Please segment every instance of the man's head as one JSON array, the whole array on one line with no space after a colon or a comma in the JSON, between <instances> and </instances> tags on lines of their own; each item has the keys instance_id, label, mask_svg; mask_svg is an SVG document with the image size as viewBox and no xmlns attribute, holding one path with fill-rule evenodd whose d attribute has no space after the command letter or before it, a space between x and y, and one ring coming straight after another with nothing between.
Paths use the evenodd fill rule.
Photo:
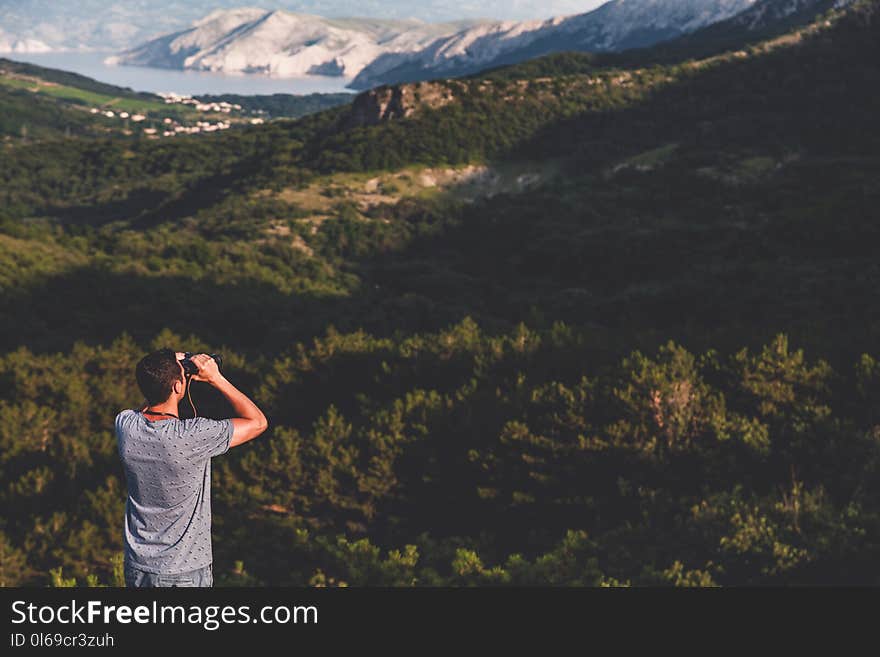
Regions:
<instances>
[{"instance_id":1,"label":"man's head","mask_svg":"<svg viewBox=\"0 0 880 657\"><path fill-rule=\"evenodd\" d=\"M186 388L183 369L178 359L175 351L166 348L154 352L144 357L136 366L136 378L138 385L149 405L161 404L173 398L178 401L183 398Z\"/></svg>"}]
</instances>

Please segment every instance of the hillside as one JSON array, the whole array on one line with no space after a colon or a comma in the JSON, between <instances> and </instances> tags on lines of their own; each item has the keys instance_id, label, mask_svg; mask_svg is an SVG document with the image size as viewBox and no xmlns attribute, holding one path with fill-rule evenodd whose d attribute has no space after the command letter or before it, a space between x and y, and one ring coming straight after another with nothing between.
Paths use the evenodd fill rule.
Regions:
<instances>
[{"instance_id":1,"label":"hillside","mask_svg":"<svg viewBox=\"0 0 880 657\"><path fill-rule=\"evenodd\" d=\"M269 96L203 96L198 99L141 93L107 84L73 73L0 58L0 135L4 140L21 139L41 140L75 136L112 136L154 139L174 137L184 134L207 133L264 122L277 117L296 118L350 102L353 94L313 94L302 96L287 94L276 94Z\"/></svg>"},{"instance_id":2,"label":"hillside","mask_svg":"<svg viewBox=\"0 0 880 657\"><path fill-rule=\"evenodd\" d=\"M659 158L645 182L685 173L693 190L708 189L710 198L719 182L760 175L764 166L797 189L800 179L832 158L872 152L869 107L873 92L871 58L876 52L869 27L853 27L856 17L800 32L796 38L776 40L745 54L736 52L703 61L661 68L601 69L580 73L552 73L558 58L519 67L528 72L543 66L541 76L524 80L514 67L483 78L398 87L383 101L381 89L360 96L350 108L338 108L304 121L254 128L200 145L187 140L159 149L148 143L125 147L111 142L52 150L22 148L4 165L6 212L10 216L41 216L74 226L88 218L88 224L178 222L195 215L196 233L219 234L252 235L261 221L286 223L315 253L321 253L320 241L338 239L297 220L298 204L285 202L289 192L311 185L316 174L334 177L348 171L399 170L412 166L458 169L476 162L493 167L496 161L522 161L521 175L544 171L546 162L557 161L564 174L545 182L566 185L576 199L614 187L613 182L645 167L639 162ZM394 213L409 207L392 194L369 210L390 223L362 221L367 215L327 192L329 214L350 217L350 229L375 231L393 244L412 228L408 220L397 221ZM86 183L57 185L45 171L36 182L31 175L47 156L56 160ZM835 178L842 185L860 172L847 169ZM866 102L838 103L833 100L840 93ZM494 199L482 212L490 217L503 199ZM457 211L443 209L439 213L458 222ZM544 198L545 191L535 190L525 197ZM523 294L518 285L510 285L512 293ZM864 8L851 16L870 15Z\"/></svg>"},{"instance_id":3,"label":"hillside","mask_svg":"<svg viewBox=\"0 0 880 657\"><path fill-rule=\"evenodd\" d=\"M98 136L104 134L121 134L120 124L102 115L92 115L84 110L91 105L103 108L113 106L117 109L127 109L131 112L152 110L166 112L166 108L161 98L152 94L141 94L128 89L105 84L74 73L46 68L31 64L0 58L0 136L6 139L15 138L41 139L75 135L86 136Z\"/></svg>"},{"instance_id":4,"label":"hillside","mask_svg":"<svg viewBox=\"0 0 880 657\"><path fill-rule=\"evenodd\" d=\"M144 101L148 102L161 100L159 96L149 93L137 92L130 89L102 83L77 73L48 68L29 63L16 61L0 57L0 66L5 72L19 75L23 77L32 77L61 86L74 88L100 95Z\"/></svg>"},{"instance_id":5,"label":"hillside","mask_svg":"<svg viewBox=\"0 0 880 657\"><path fill-rule=\"evenodd\" d=\"M841 9L852 3L852 0L760 0L748 9L730 18L713 24L694 32L663 43L650 50L635 49L617 56L617 64L626 62L645 64L647 58L658 63L667 63L692 58L707 57L728 50L736 50L780 36L816 22L818 18L827 12Z\"/></svg>"},{"instance_id":6,"label":"hillside","mask_svg":"<svg viewBox=\"0 0 880 657\"><path fill-rule=\"evenodd\" d=\"M168 344L223 352L227 373L265 408L272 427L266 438L215 462L215 574L226 584L405 585L444 584L706 585L871 584L880 583L878 403L880 399L878 224L880 137L874 128L880 92L880 1L863 0L756 44L662 65L650 50L641 64L566 53L466 78L376 88L343 105L301 119L160 141L89 138L4 145L0 176L0 313L15 320L0 327L0 472L9 485L0 492L3 583L48 583L51 567L70 577L111 581L118 560L122 483L111 429L114 412L138 402L130 369L147 347ZM215 416L225 411L207 390L195 389L199 409Z\"/></svg>"}]
</instances>

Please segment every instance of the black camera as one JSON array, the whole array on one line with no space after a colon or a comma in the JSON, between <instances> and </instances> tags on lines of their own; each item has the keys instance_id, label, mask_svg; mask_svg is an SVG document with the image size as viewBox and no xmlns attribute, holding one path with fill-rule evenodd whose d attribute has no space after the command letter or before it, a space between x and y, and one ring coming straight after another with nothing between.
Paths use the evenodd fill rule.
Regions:
<instances>
[{"instance_id":1,"label":"black camera","mask_svg":"<svg viewBox=\"0 0 880 657\"><path fill-rule=\"evenodd\" d=\"M192 376L198 373L198 367L190 360L198 353L190 352L185 352L184 357L180 362L187 376ZM218 354L206 354L210 357L217 363L218 369L222 363L222 357Z\"/></svg>"}]
</instances>

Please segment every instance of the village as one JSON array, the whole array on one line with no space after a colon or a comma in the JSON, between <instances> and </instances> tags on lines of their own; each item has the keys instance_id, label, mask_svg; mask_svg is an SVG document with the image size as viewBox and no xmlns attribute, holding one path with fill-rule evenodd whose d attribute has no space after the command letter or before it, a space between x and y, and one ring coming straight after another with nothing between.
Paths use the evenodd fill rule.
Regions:
<instances>
[{"instance_id":1,"label":"village","mask_svg":"<svg viewBox=\"0 0 880 657\"><path fill-rule=\"evenodd\" d=\"M265 119L261 117L244 118L240 121L224 120L198 120L194 122L187 122L171 117L155 118L146 114L91 107L90 113L125 122L128 129L133 132L131 124L135 124L147 138L157 139L164 137L171 137L181 134L190 134L211 133L229 129L235 123L242 123L257 125L264 123ZM241 105L224 101L216 102L204 102L187 95L182 95L171 92L161 92L157 95L163 98L165 105L184 105L198 112L216 114L238 115L245 111Z\"/></svg>"}]
</instances>

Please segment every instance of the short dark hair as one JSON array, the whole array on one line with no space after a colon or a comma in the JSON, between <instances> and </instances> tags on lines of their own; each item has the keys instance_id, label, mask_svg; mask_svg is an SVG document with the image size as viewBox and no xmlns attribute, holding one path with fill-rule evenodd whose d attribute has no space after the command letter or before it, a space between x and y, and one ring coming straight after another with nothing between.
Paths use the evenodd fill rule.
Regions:
<instances>
[{"instance_id":1,"label":"short dark hair","mask_svg":"<svg viewBox=\"0 0 880 657\"><path fill-rule=\"evenodd\" d=\"M139 387L149 404L158 404L168 400L172 392L174 382L183 379L175 351L165 348L154 352L144 357L136 366L136 379Z\"/></svg>"}]
</instances>

